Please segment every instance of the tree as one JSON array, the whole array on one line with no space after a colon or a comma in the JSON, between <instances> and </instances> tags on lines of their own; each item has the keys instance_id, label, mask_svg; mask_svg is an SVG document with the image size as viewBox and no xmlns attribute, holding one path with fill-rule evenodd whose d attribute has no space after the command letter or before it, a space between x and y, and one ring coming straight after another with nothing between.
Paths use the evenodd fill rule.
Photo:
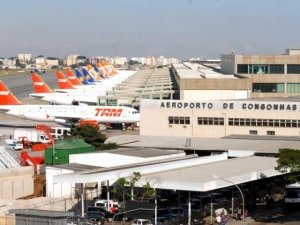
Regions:
<instances>
[{"instance_id":1,"label":"tree","mask_svg":"<svg viewBox=\"0 0 300 225\"><path fill-rule=\"evenodd\" d=\"M141 188L136 188L136 182L140 181L141 175L139 172L133 172L133 174L127 178L122 177L118 179L115 183L113 188L112 193L117 194L122 198L122 201L126 201L131 199L135 199L141 201L142 203L145 199L149 200L154 198L156 194L156 193L155 189L151 187L150 183L148 181L144 184L143 184Z\"/></svg>"},{"instance_id":2,"label":"tree","mask_svg":"<svg viewBox=\"0 0 300 225\"><path fill-rule=\"evenodd\" d=\"M280 172L285 173L289 173L285 175L285 177L286 179L291 182L295 182L300 180L300 150L293 149L289 149L285 148L286 149L279 149L279 153L277 162L278 166L274 168Z\"/></svg>"},{"instance_id":3,"label":"tree","mask_svg":"<svg viewBox=\"0 0 300 225\"><path fill-rule=\"evenodd\" d=\"M104 144L104 143L107 138L108 137L100 132L98 127L93 125L87 124L83 124L85 125L74 126L76 127L72 128L70 132L72 138L73 137L82 137L85 141L86 142L96 147L96 150L100 150L113 149L118 147L117 144L113 143Z\"/></svg>"}]
</instances>

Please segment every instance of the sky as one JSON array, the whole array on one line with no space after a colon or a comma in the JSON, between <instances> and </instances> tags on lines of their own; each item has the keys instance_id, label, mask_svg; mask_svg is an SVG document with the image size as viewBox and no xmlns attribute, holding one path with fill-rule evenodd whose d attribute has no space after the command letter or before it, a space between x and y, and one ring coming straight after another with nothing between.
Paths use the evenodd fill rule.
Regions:
<instances>
[{"instance_id":1,"label":"sky","mask_svg":"<svg viewBox=\"0 0 300 225\"><path fill-rule=\"evenodd\" d=\"M206 59L219 58L221 54L228 54L232 52L239 54L282 54L287 49L300 49L300 23L300 0L87 0L0 0L0 57L13 57L20 53L28 53L34 56L42 55L48 57L56 57L63 58L72 54L77 54L89 57L96 56L120 56L131 57L154 56L177 57L181 59L187 59L193 57L200 57Z\"/></svg>"}]
</instances>

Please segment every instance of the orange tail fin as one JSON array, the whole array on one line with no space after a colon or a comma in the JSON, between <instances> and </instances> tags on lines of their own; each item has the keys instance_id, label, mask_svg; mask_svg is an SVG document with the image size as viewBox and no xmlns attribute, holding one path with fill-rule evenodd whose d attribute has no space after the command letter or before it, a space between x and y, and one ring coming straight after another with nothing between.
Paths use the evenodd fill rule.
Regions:
<instances>
[{"instance_id":1,"label":"orange tail fin","mask_svg":"<svg viewBox=\"0 0 300 225\"><path fill-rule=\"evenodd\" d=\"M47 85L39 75L35 73L31 73L32 79L34 90L35 93L49 93L53 92L51 88Z\"/></svg>"},{"instance_id":2,"label":"orange tail fin","mask_svg":"<svg viewBox=\"0 0 300 225\"><path fill-rule=\"evenodd\" d=\"M67 76L72 85L82 85L82 83L80 81L75 75L72 70L67 68L66 71Z\"/></svg>"},{"instance_id":3,"label":"orange tail fin","mask_svg":"<svg viewBox=\"0 0 300 225\"><path fill-rule=\"evenodd\" d=\"M2 81L0 81L0 105L20 105L21 103L10 91Z\"/></svg>"},{"instance_id":4,"label":"orange tail fin","mask_svg":"<svg viewBox=\"0 0 300 225\"><path fill-rule=\"evenodd\" d=\"M56 74L58 82L58 85L59 89L75 89L75 88L71 83L65 76L61 71L57 71Z\"/></svg>"}]
</instances>

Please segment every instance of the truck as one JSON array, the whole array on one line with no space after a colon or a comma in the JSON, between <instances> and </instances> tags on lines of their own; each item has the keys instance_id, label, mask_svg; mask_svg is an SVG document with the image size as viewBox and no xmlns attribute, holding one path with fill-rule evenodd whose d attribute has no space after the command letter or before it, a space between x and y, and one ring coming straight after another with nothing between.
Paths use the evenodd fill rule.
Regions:
<instances>
[{"instance_id":1,"label":"truck","mask_svg":"<svg viewBox=\"0 0 300 225\"><path fill-rule=\"evenodd\" d=\"M24 146L25 144L26 143L24 142L32 144L41 143L47 144L52 142L51 141L48 137L43 131L39 130L32 130L20 129L16 129L15 131L14 129L13 139L22 141Z\"/></svg>"},{"instance_id":2,"label":"truck","mask_svg":"<svg viewBox=\"0 0 300 225\"><path fill-rule=\"evenodd\" d=\"M107 199L96 199L95 202L95 207L99 207L105 209L109 212L114 213L118 211L118 209L119 205L117 201L111 200L108 201Z\"/></svg>"}]
</instances>

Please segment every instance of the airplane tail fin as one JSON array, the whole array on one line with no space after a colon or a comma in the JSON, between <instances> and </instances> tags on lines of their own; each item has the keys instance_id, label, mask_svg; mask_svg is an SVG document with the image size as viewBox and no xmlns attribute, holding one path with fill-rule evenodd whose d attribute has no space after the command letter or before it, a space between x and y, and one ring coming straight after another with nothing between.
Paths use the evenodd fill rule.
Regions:
<instances>
[{"instance_id":1,"label":"airplane tail fin","mask_svg":"<svg viewBox=\"0 0 300 225\"><path fill-rule=\"evenodd\" d=\"M3 82L4 81L0 81L0 105L18 105L22 104L11 92L6 86Z\"/></svg>"},{"instance_id":2,"label":"airplane tail fin","mask_svg":"<svg viewBox=\"0 0 300 225\"><path fill-rule=\"evenodd\" d=\"M100 71L98 67L94 65L93 67L96 72L98 73L101 78L105 78L105 77L101 71Z\"/></svg>"},{"instance_id":3,"label":"airplane tail fin","mask_svg":"<svg viewBox=\"0 0 300 225\"><path fill-rule=\"evenodd\" d=\"M43 80L38 74L33 72L31 75L34 89L35 94L36 93L49 93L53 92L52 90Z\"/></svg>"},{"instance_id":4,"label":"airplane tail fin","mask_svg":"<svg viewBox=\"0 0 300 225\"><path fill-rule=\"evenodd\" d=\"M84 75L83 75L79 69L75 69L75 72L77 77L82 83L82 84L86 85L90 85L91 83L87 80L86 79Z\"/></svg>"},{"instance_id":5,"label":"airplane tail fin","mask_svg":"<svg viewBox=\"0 0 300 225\"><path fill-rule=\"evenodd\" d=\"M92 65L89 64L86 66L89 73L93 76L96 81L102 80L101 79L101 78L99 74L99 71L96 71Z\"/></svg>"},{"instance_id":6,"label":"airplane tail fin","mask_svg":"<svg viewBox=\"0 0 300 225\"><path fill-rule=\"evenodd\" d=\"M81 81L76 77L74 73L71 69L67 68L66 71L67 76L69 80L72 84L73 85L82 85Z\"/></svg>"},{"instance_id":7,"label":"airplane tail fin","mask_svg":"<svg viewBox=\"0 0 300 225\"><path fill-rule=\"evenodd\" d=\"M75 88L72 84L65 76L63 73L64 72L58 71L57 70L56 75L58 83L59 90L60 89L75 89Z\"/></svg>"},{"instance_id":8,"label":"airplane tail fin","mask_svg":"<svg viewBox=\"0 0 300 225\"><path fill-rule=\"evenodd\" d=\"M97 82L94 78L87 70L88 69L82 68L82 72L86 79L87 80L91 83L93 83Z\"/></svg>"}]
</instances>

